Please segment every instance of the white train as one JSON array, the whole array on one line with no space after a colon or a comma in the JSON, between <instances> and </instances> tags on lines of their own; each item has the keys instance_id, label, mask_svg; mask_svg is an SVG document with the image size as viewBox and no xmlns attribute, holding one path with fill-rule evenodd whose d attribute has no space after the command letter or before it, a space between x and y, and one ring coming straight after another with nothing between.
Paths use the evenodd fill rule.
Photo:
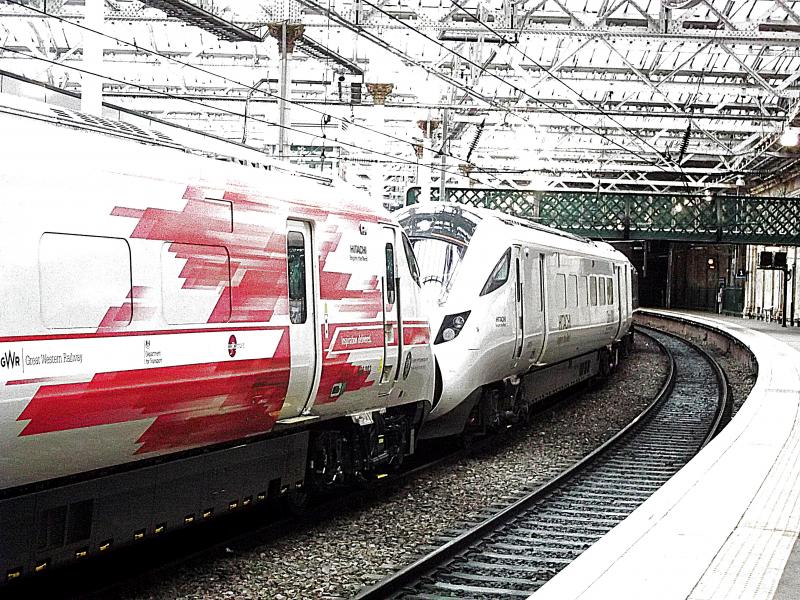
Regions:
<instances>
[{"instance_id":1,"label":"white train","mask_svg":"<svg viewBox=\"0 0 800 600\"><path fill-rule=\"evenodd\" d=\"M0 578L11 580L143 540L304 486L323 487L380 476L414 450L416 434L432 400L434 376L429 324L422 310L414 254L395 220L350 189L276 171L246 160L222 161L180 150L181 143L137 126L0 96L0 183L4 212L0 229Z\"/></svg>"},{"instance_id":2,"label":"white train","mask_svg":"<svg viewBox=\"0 0 800 600\"><path fill-rule=\"evenodd\" d=\"M423 297L428 306L437 366L437 380L433 408L421 436L435 437L495 427L526 418L533 402L608 370L616 364L620 350L627 350L632 342L632 319L635 272L627 258L608 244L591 241L496 212L450 203L439 202L409 206L395 214L409 237L419 264Z\"/></svg>"}]
</instances>

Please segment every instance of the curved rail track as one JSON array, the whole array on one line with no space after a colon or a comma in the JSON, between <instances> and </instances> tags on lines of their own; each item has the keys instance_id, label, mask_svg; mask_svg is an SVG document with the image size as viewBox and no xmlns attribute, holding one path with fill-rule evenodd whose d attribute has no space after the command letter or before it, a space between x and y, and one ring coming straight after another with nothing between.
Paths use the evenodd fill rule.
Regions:
<instances>
[{"instance_id":1,"label":"curved rail track","mask_svg":"<svg viewBox=\"0 0 800 600\"><path fill-rule=\"evenodd\" d=\"M666 383L654 402L624 430L577 464L543 486L407 567L359 593L356 599L399 598L436 600L446 598L503 598L526 597L536 590L633 511L695 455L724 425L730 413L730 396L725 375L717 363L702 349L680 338L652 329L646 333L665 349L671 360L670 372Z\"/></svg>"},{"instance_id":2,"label":"curved rail track","mask_svg":"<svg viewBox=\"0 0 800 600\"><path fill-rule=\"evenodd\" d=\"M79 596L87 600L104 598L124 590L134 582L144 580L155 580L189 563L225 553L229 547L246 547L261 541L278 538L297 529L297 518L277 516L275 506L260 510L260 514L238 515L193 529L182 530L154 545L123 549L113 555L55 572L41 580L24 582L7 590L13 597L49 597L55 600ZM497 441L489 438L475 444L467 449L461 448L428 459L381 481L381 485L363 490L357 490L323 502L311 510L300 520L308 524L324 520L330 513L335 513L372 494L380 494L382 488L397 485L421 472L459 459ZM545 414L570 401L571 393L544 404L536 416ZM377 589L365 597L376 598L392 592ZM459 588L451 596L461 597L470 596ZM562 541L558 548L577 546ZM658 398L651 406L658 405ZM514 497L506 502L515 502ZM557 555L556 563L561 563Z\"/></svg>"}]
</instances>

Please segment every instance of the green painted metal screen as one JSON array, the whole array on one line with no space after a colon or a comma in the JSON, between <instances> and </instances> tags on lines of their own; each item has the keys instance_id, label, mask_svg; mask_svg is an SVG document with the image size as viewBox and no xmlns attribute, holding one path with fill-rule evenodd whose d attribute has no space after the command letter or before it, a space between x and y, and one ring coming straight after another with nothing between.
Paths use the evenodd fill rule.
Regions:
<instances>
[{"instance_id":1,"label":"green painted metal screen","mask_svg":"<svg viewBox=\"0 0 800 600\"><path fill-rule=\"evenodd\" d=\"M698 195L622 194L587 192L537 192L514 190L494 190L471 188L447 188L447 201L498 210L583 236L610 240L643 239L764 244L800 244L800 199L781 197L730 196L721 195L710 198ZM419 187L408 189L407 204L417 203ZM439 201L439 189L433 188L431 194L432 200Z\"/></svg>"}]
</instances>

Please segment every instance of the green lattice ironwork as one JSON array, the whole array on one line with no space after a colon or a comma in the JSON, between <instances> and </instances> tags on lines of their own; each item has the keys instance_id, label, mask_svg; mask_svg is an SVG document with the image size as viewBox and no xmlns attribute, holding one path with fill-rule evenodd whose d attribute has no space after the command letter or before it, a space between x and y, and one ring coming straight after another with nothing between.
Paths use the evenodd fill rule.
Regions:
<instances>
[{"instance_id":1,"label":"green lattice ironwork","mask_svg":"<svg viewBox=\"0 0 800 600\"><path fill-rule=\"evenodd\" d=\"M635 239L664 239L688 241L776 244L800 244L800 199L779 197L729 196L721 195L709 198L701 195L625 194L587 192L535 192L515 190L492 190L468 188L447 188L448 201L498 210L583 236L612 240ZM407 195L407 204L417 203L420 188L411 188ZM439 189L432 189L432 200L439 201Z\"/></svg>"}]
</instances>

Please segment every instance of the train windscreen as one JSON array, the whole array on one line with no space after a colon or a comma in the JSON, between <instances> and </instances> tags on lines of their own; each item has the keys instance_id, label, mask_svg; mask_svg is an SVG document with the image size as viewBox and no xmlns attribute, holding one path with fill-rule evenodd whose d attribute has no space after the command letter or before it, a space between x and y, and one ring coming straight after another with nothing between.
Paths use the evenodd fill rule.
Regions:
<instances>
[{"instance_id":1,"label":"train windscreen","mask_svg":"<svg viewBox=\"0 0 800 600\"><path fill-rule=\"evenodd\" d=\"M420 271L420 279L424 298L429 301L442 300L449 287L466 252L467 248L481 217L473 212L457 207L447 205L432 211L428 208L413 209L399 221L411 241Z\"/></svg>"}]
</instances>

